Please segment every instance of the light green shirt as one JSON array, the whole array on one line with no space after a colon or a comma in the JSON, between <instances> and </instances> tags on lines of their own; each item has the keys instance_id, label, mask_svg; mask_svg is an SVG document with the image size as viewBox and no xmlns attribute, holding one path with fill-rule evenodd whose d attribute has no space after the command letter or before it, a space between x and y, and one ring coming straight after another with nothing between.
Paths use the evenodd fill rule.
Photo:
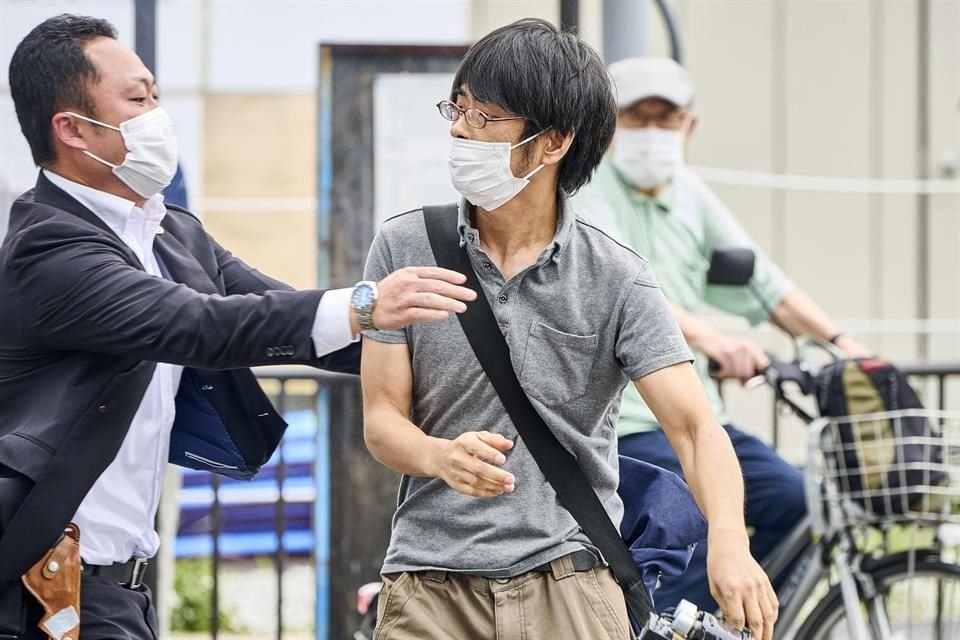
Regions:
<instances>
[{"instance_id":1,"label":"light green shirt","mask_svg":"<svg viewBox=\"0 0 960 640\"><path fill-rule=\"evenodd\" d=\"M694 174L686 168L682 169L658 197L652 198L638 192L622 178L616 169L605 158L591 182L576 195L573 201L578 213L603 228L650 260L662 289L668 299L695 314L705 302L722 310L745 318L754 325L766 320L768 313L749 287L710 285L705 281L713 249L750 247L757 253L752 287L763 299L769 309L776 308L793 286L780 269L758 249L738 222L712 191ZM618 427L619 436L657 429L657 420L632 384L628 386L623 398ZM715 382L709 377L707 358L699 357L695 365L718 421L728 423Z\"/></svg>"}]
</instances>

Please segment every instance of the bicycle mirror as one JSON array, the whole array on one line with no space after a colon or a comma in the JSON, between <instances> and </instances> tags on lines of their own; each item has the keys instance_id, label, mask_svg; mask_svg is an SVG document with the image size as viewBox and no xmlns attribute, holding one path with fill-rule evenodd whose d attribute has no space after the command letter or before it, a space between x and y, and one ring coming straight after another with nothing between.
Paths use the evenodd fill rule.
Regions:
<instances>
[{"instance_id":1,"label":"bicycle mirror","mask_svg":"<svg viewBox=\"0 0 960 640\"><path fill-rule=\"evenodd\" d=\"M729 248L727 249L717 249L712 252L709 269L707 273L707 283L715 285L724 285L743 286L748 284L754 273L755 259L755 252L749 248Z\"/></svg>"}]
</instances>

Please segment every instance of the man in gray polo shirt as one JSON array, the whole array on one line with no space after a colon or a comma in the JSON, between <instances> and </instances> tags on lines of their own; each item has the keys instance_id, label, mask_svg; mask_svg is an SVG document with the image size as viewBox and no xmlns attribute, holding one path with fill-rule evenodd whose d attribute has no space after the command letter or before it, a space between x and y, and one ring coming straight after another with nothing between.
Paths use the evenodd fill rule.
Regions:
<instances>
[{"instance_id":1,"label":"man in gray polo shirt","mask_svg":"<svg viewBox=\"0 0 960 640\"><path fill-rule=\"evenodd\" d=\"M454 224L505 337L522 386L559 441L576 457L614 524L619 523L624 509L618 495L616 422L622 390L631 379L661 421L708 522L712 589L730 621L749 625L760 638L770 638L778 604L765 575L750 555L743 519L743 485L730 441L715 420L690 362L692 357L646 260L576 216L566 197L587 182L612 138L616 108L606 72L596 53L576 37L540 20L524 20L494 31L471 48L455 76L451 98L437 107L452 124L449 164L454 185L463 196ZM403 474L384 573L376 638L396 640L431 638L630 638L624 598L609 569L596 561L596 552L540 472L480 366L455 316L446 320L392 332L366 327L362 369L366 441L375 458ZM407 264L429 263L433 258L419 209L385 221L371 248L365 276L372 281Z\"/></svg>"}]
</instances>

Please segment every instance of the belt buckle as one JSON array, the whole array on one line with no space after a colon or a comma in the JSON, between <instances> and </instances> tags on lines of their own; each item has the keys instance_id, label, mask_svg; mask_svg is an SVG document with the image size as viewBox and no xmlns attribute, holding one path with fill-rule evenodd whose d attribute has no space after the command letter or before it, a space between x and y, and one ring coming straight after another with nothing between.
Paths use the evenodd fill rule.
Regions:
<instances>
[{"instance_id":1,"label":"belt buckle","mask_svg":"<svg viewBox=\"0 0 960 640\"><path fill-rule=\"evenodd\" d=\"M138 589L142 584L142 578L149 563L147 558L139 557L134 560L130 578L130 582L126 586L130 589Z\"/></svg>"}]
</instances>

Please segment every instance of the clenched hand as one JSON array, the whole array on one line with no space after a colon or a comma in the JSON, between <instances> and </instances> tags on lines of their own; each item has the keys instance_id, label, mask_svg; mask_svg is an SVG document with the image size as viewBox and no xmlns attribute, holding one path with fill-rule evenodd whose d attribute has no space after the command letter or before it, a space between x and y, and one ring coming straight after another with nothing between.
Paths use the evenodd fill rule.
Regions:
<instances>
[{"instance_id":1,"label":"clenched hand","mask_svg":"<svg viewBox=\"0 0 960 640\"><path fill-rule=\"evenodd\" d=\"M769 365L769 359L759 346L749 340L717 333L708 340L704 340L701 349L709 358L718 364L719 368L713 375L718 379L735 378L743 382L755 376Z\"/></svg>"}]
</instances>

